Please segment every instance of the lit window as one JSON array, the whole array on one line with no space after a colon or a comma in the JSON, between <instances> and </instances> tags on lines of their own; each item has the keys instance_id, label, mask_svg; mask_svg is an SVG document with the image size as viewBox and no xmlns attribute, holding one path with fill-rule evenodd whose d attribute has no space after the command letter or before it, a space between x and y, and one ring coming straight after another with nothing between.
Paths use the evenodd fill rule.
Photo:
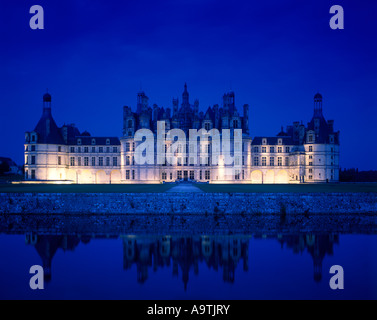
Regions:
<instances>
[{"instance_id":1,"label":"lit window","mask_svg":"<svg viewBox=\"0 0 377 320\"><path fill-rule=\"evenodd\" d=\"M262 157L262 166L266 166L266 157Z\"/></svg>"},{"instance_id":2,"label":"lit window","mask_svg":"<svg viewBox=\"0 0 377 320\"><path fill-rule=\"evenodd\" d=\"M278 153L282 153L282 147L278 147Z\"/></svg>"}]
</instances>

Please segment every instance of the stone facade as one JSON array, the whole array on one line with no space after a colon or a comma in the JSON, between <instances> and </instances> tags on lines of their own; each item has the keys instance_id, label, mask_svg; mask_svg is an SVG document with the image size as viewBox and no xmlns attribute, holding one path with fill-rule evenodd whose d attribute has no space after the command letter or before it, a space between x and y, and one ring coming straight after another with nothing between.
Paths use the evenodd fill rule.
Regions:
<instances>
[{"instance_id":1,"label":"stone facade","mask_svg":"<svg viewBox=\"0 0 377 320\"><path fill-rule=\"evenodd\" d=\"M25 180L62 183L150 183L173 182L179 180L188 180L213 183L298 183L335 182L339 180L339 132L335 132L332 120L326 121L322 112L322 95L316 94L314 98L314 114L312 120L306 126L297 122L272 137L251 137L249 130L249 106L244 104L242 117L236 108L234 91L224 94L222 108L217 105L208 108L206 112L199 111L199 100L190 105L188 89L185 83L181 106L178 99L173 99L171 108L158 107L157 105L149 106L148 98L144 92L138 93L136 112L126 105L123 109L123 137L93 137L86 131L81 133L74 125L57 126L51 114L51 94L45 94L43 98L43 114L35 129L25 134ZM173 150L174 140L164 140L165 151L160 149L165 157L172 156L177 160L173 164L157 161L158 142L158 126L162 122L167 133L180 128L188 137L190 130L205 130L207 139L193 144L188 140ZM154 163L139 164L135 162L135 151L142 142L134 137L140 129L150 130L154 140ZM234 158L233 164L226 164L222 155L222 147L218 150L210 138L212 130L218 130L222 138L224 130L230 130L230 152ZM198 151L194 157L190 156L192 147ZM241 143L236 142L237 135L241 136ZM218 160L215 164L212 160L215 156Z\"/></svg>"},{"instance_id":2,"label":"stone facade","mask_svg":"<svg viewBox=\"0 0 377 320\"><path fill-rule=\"evenodd\" d=\"M0 203L3 213L35 213L58 214L64 213L73 214L84 214L88 213L99 214L186 214L215 214L219 215L248 214L346 214L377 214L377 198L375 193L368 193L126 193L60 193L46 194L38 193L34 194L22 193L0 193Z\"/></svg>"}]
</instances>

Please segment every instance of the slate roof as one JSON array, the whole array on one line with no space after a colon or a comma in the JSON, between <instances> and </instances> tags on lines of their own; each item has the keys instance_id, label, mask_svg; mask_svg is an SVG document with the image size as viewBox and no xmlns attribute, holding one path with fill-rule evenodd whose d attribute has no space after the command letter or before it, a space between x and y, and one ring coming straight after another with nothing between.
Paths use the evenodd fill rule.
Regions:
<instances>
[{"instance_id":1,"label":"slate roof","mask_svg":"<svg viewBox=\"0 0 377 320\"><path fill-rule=\"evenodd\" d=\"M42 116L34 130L38 136L38 143L47 144L66 144L61 134L60 130L57 126L52 116L50 108L44 108Z\"/></svg>"},{"instance_id":2,"label":"slate roof","mask_svg":"<svg viewBox=\"0 0 377 320\"><path fill-rule=\"evenodd\" d=\"M315 143L329 143L329 134L333 134L334 136L335 143L339 143L338 134L339 133L334 133L330 128L323 115L322 114L318 117L313 117L311 121L308 123L307 130L311 130L315 131L315 119L319 119L319 131L315 138Z\"/></svg>"},{"instance_id":3,"label":"slate roof","mask_svg":"<svg viewBox=\"0 0 377 320\"><path fill-rule=\"evenodd\" d=\"M294 143L291 137L254 137L254 139L252 141L252 145L262 145L262 143L263 139L267 139L267 141L266 145L279 145L278 143L278 139L282 139L282 144L280 145L294 145Z\"/></svg>"},{"instance_id":4,"label":"slate roof","mask_svg":"<svg viewBox=\"0 0 377 320\"><path fill-rule=\"evenodd\" d=\"M115 137L102 137L82 136L76 136L75 138L70 141L69 140L69 145L79 145L78 143L78 139L81 139L81 145L92 146L93 146L92 141L92 139L95 139L95 145L106 146L106 140L108 139L110 140L110 144L107 145L120 145L120 141L119 138Z\"/></svg>"}]
</instances>

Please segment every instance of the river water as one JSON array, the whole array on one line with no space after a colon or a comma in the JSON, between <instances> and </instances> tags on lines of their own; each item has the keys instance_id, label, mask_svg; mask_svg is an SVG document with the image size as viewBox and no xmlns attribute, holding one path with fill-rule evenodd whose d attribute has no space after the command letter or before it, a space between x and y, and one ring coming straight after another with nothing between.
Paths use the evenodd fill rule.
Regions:
<instances>
[{"instance_id":1,"label":"river water","mask_svg":"<svg viewBox=\"0 0 377 320\"><path fill-rule=\"evenodd\" d=\"M254 226L250 232L239 230L234 232L225 228L216 228L206 233L195 233L195 228L170 227L170 231L162 228L160 233L156 225L136 229L127 227L119 228L120 222L111 222L106 218L97 219L89 225L87 219L48 217L46 221L45 217L1 217L0 222L0 299L206 299L377 299L377 234L360 230L355 226L348 232L333 230L320 231L303 229L302 225L276 230L272 228L266 230L265 225ZM28 284L32 275L29 271L32 265L41 265L44 271L44 290L32 290ZM329 283L331 277L330 268L334 265L340 265L344 271L344 290L331 290ZM80 223L85 223L85 227L77 228Z\"/></svg>"}]
</instances>

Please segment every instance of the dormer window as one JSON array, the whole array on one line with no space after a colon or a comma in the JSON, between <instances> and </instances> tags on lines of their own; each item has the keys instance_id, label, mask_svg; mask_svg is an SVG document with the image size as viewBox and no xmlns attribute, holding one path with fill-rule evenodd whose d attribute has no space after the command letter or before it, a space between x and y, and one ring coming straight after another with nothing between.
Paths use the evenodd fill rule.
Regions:
<instances>
[{"instance_id":1,"label":"dormer window","mask_svg":"<svg viewBox=\"0 0 377 320\"><path fill-rule=\"evenodd\" d=\"M334 136L331 135L330 138L330 143L334 143Z\"/></svg>"},{"instance_id":2,"label":"dormer window","mask_svg":"<svg viewBox=\"0 0 377 320\"><path fill-rule=\"evenodd\" d=\"M282 145L282 139L278 139L278 144L281 145Z\"/></svg>"},{"instance_id":3,"label":"dormer window","mask_svg":"<svg viewBox=\"0 0 377 320\"><path fill-rule=\"evenodd\" d=\"M81 139L77 139L77 144L80 145L82 144L82 140Z\"/></svg>"},{"instance_id":4,"label":"dormer window","mask_svg":"<svg viewBox=\"0 0 377 320\"><path fill-rule=\"evenodd\" d=\"M311 133L308 137L308 142L313 142L314 138L312 134Z\"/></svg>"},{"instance_id":5,"label":"dormer window","mask_svg":"<svg viewBox=\"0 0 377 320\"><path fill-rule=\"evenodd\" d=\"M110 139L106 139L106 145L110 145Z\"/></svg>"},{"instance_id":6,"label":"dormer window","mask_svg":"<svg viewBox=\"0 0 377 320\"><path fill-rule=\"evenodd\" d=\"M267 144L267 139L265 138L262 139L262 144L265 145Z\"/></svg>"},{"instance_id":7,"label":"dormer window","mask_svg":"<svg viewBox=\"0 0 377 320\"><path fill-rule=\"evenodd\" d=\"M92 139L91 144L94 145L96 144L96 140L94 139Z\"/></svg>"}]
</instances>

